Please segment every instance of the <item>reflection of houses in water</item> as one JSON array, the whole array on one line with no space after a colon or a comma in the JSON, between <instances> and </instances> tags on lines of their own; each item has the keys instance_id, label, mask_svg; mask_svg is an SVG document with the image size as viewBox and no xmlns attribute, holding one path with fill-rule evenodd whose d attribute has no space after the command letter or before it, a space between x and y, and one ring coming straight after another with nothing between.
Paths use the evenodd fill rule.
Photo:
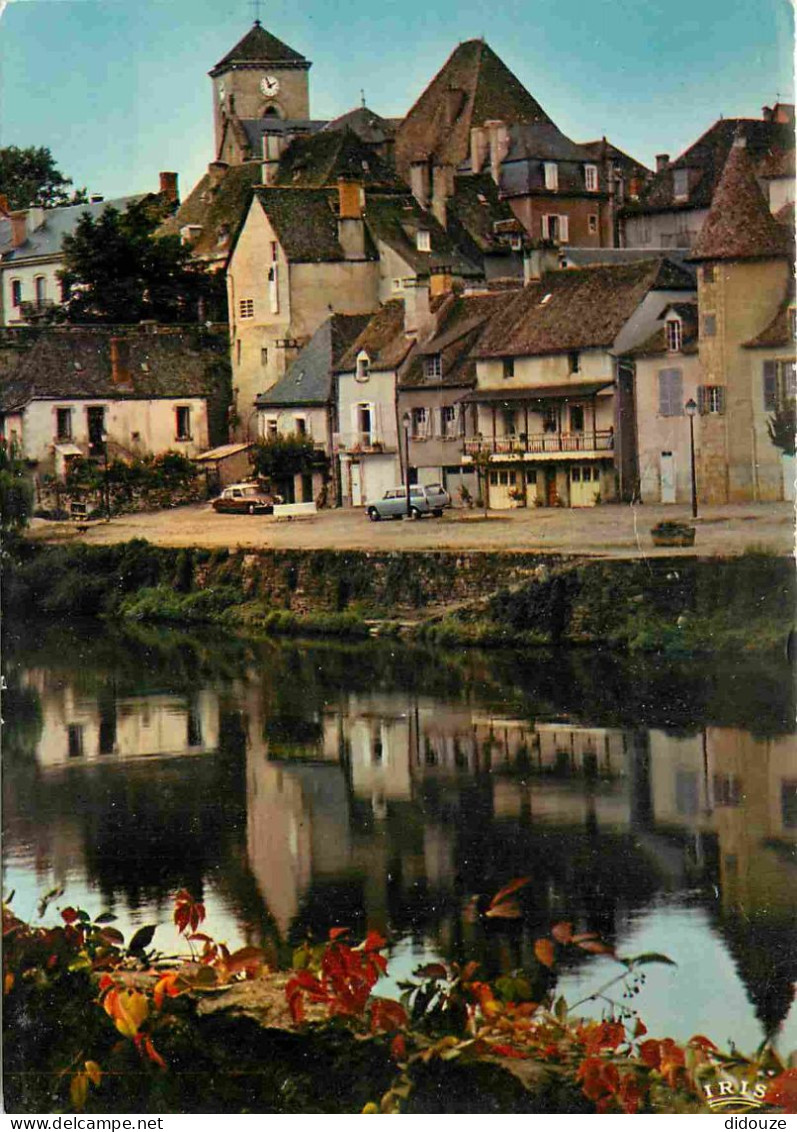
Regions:
<instances>
[{"instance_id":1,"label":"reflection of houses in water","mask_svg":"<svg viewBox=\"0 0 797 1132\"><path fill-rule=\"evenodd\" d=\"M204 689L189 697L163 693L134 696L117 696L112 686L106 687L91 695L82 693L72 684L50 684L41 672L32 671L27 674L27 684L39 690L42 710L42 730L36 753L37 761L42 769L93 761L111 756L124 758L154 756L194 755L217 750L219 739L219 699L213 691Z\"/></svg>"}]
</instances>

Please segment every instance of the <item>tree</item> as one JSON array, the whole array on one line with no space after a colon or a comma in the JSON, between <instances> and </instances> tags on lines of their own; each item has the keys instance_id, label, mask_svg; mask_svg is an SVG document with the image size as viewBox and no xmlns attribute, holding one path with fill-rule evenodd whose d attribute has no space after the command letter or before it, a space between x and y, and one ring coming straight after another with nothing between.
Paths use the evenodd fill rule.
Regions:
<instances>
[{"instance_id":1,"label":"tree","mask_svg":"<svg viewBox=\"0 0 797 1132\"><path fill-rule=\"evenodd\" d=\"M73 183L71 179L63 175L57 167L49 149L45 147L32 147L22 148L12 146L0 148L0 191L6 195L10 209L23 209L32 205L49 208L71 204L85 203L88 199L84 188L69 192Z\"/></svg>"},{"instance_id":2,"label":"tree","mask_svg":"<svg viewBox=\"0 0 797 1132\"><path fill-rule=\"evenodd\" d=\"M773 444L787 455L794 456L796 447L797 435L797 413L794 399L793 398L778 406L767 422L768 433Z\"/></svg>"},{"instance_id":3,"label":"tree","mask_svg":"<svg viewBox=\"0 0 797 1132\"><path fill-rule=\"evenodd\" d=\"M267 480L279 480L296 474L309 473L314 470L327 471L328 459L324 453L315 446L313 440L300 436L290 435L274 437L255 446L251 455L250 460L257 475Z\"/></svg>"},{"instance_id":4,"label":"tree","mask_svg":"<svg viewBox=\"0 0 797 1132\"><path fill-rule=\"evenodd\" d=\"M157 237L155 231L163 216L163 204L158 197L145 197L122 213L110 206L96 218L87 212L80 217L73 234L63 239L64 267L59 274L67 297L63 313L67 321L85 323L132 323L150 319L166 323L226 320L226 297L213 275L191 258L190 251L177 236Z\"/></svg>"},{"instance_id":5,"label":"tree","mask_svg":"<svg viewBox=\"0 0 797 1132\"><path fill-rule=\"evenodd\" d=\"M0 441L0 529L3 534L21 531L27 524L33 509L33 486L24 464L18 457L13 446L4 441Z\"/></svg>"}]
</instances>

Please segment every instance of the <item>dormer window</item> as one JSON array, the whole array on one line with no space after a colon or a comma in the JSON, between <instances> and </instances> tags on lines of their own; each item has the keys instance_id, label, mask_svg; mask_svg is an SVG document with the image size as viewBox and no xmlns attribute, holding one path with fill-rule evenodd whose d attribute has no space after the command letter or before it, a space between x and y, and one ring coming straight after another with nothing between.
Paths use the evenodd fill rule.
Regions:
<instances>
[{"instance_id":1,"label":"dormer window","mask_svg":"<svg viewBox=\"0 0 797 1132\"><path fill-rule=\"evenodd\" d=\"M199 225L184 225L180 230L180 239L182 244L194 244L202 232L202 227Z\"/></svg>"},{"instance_id":2,"label":"dormer window","mask_svg":"<svg viewBox=\"0 0 797 1132\"><path fill-rule=\"evenodd\" d=\"M509 243L511 250L517 252L522 251L522 235L518 233L514 233L510 235Z\"/></svg>"},{"instance_id":3,"label":"dormer window","mask_svg":"<svg viewBox=\"0 0 797 1132\"><path fill-rule=\"evenodd\" d=\"M356 360L356 366L355 377L357 381L364 382L368 380L370 371L370 359L365 351L361 351Z\"/></svg>"},{"instance_id":4,"label":"dormer window","mask_svg":"<svg viewBox=\"0 0 797 1132\"><path fill-rule=\"evenodd\" d=\"M423 229L418 229L416 236L416 247L419 252L431 252L431 246L430 231Z\"/></svg>"},{"instance_id":5,"label":"dormer window","mask_svg":"<svg viewBox=\"0 0 797 1132\"><path fill-rule=\"evenodd\" d=\"M676 319L668 319L665 324L666 340L668 352L680 352L682 345L682 332L680 320Z\"/></svg>"},{"instance_id":6,"label":"dormer window","mask_svg":"<svg viewBox=\"0 0 797 1132\"><path fill-rule=\"evenodd\" d=\"M502 370L504 379L512 379L515 375L515 362L514 357L505 357L502 361Z\"/></svg>"},{"instance_id":7,"label":"dormer window","mask_svg":"<svg viewBox=\"0 0 797 1132\"><path fill-rule=\"evenodd\" d=\"M673 171L673 193L675 202L687 201L689 196L689 184L688 169L677 169Z\"/></svg>"},{"instance_id":8,"label":"dormer window","mask_svg":"<svg viewBox=\"0 0 797 1132\"><path fill-rule=\"evenodd\" d=\"M428 379L440 379L442 376L442 359L440 354L434 354L426 357L424 363L424 376Z\"/></svg>"},{"instance_id":9,"label":"dormer window","mask_svg":"<svg viewBox=\"0 0 797 1132\"><path fill-rule=\"evenodd\" d=\"M545 189L549 191L556 191L558 188L558 167L556 163L546 162L544 165L544 177Z\"/></svg>"},{"instance_id":10,"label":"dormer window","mask_svg":"<svg viewBox=\"0 0 797 1132\"><path fill-rule=\"evenodd\" d=\"M596 165L585 165L585 186L587 190L591 192L597 192L599 187L598 180L598 170Z\"/></svg>"}]
</instances>

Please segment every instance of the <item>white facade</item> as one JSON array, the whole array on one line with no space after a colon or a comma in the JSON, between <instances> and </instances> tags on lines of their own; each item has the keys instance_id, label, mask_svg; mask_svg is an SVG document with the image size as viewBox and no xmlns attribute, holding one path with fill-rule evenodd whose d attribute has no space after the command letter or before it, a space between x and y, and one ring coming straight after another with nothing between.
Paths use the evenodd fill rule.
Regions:
<instances>
[{"instance_id":1,"label":"white facade","mask_svg":"<svg viewBox=\"0 0 797 1132\"><path fill-rule=\"evenodd\" d=\"M357 373L340 373L338 380L338 414L339 428L335 445L340 460L341 490L344 503L361 506L381 497L385 491L401 482L401 465L399 455L399 431L396 412L396 374L394 370L374 371L360 363Z\"/></svg>"}]
</instances>

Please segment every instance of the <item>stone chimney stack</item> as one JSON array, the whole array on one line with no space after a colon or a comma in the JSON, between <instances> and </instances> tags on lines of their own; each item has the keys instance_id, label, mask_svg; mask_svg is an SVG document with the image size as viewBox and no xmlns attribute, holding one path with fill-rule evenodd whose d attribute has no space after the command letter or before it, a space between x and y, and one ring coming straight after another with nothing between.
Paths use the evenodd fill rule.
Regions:
<instances>
[{"instance_id":1,"label":"stone chimney stack","mask_svg":"<svg viewBox=\"0 0 797 1132\"><path fill-rule=\"evenodd\" d=\"M454 277L450 265L441 265L430 270L430 286L429 293L431 299L450 294L453 292Z\"/></svg>"},{"instance_id":2,"label":"stone chimney stack","mask_svg":"<svg viewBox=\"0 0 797 1132\"><path fill-rule=\"evenodd\" d=\"M12 234L12 248L20 248L26 241L28 234L28 210L18 211L10 214Z\"/></svg>"},{"instance_id":3,"label":"stone chimney stack","mask_svg":"<svg viewBox=\"0 0 797 1132\"><path fill-rule=\"evenodd\" d=\"M489 137L490 169L492 178L496 185L500 185L500 174L501 164L508 154L510 147L509 131L506 122L499 120L489 120L485 124Z\"/></svg>"},{"instance_id":4,"label":"stone chimney stack","mask_svg":"<svg viewBox=\"0 0 797 1132\"><path fill-rule=\"evenodd\" d=\"M489 148L489 144L487 132L484 127L472 127L470 133L470 154L471 170L474 175L482 172Z\"/></svg>"},{"instance_id":5,"label":"stone chimney stack","mask_svg":"<svg viewBox=\"0 0 797 1132\"><path fill-rule=\"evenodd\" d=\"M430 201L430 174L428 161L412 162L410 169L410 188L413 195L422 208L427 208Z\"/></svg>"},{"instance_id":6,"label":"stone chimney stack","mask_svg":"<svg viewBox=\"0 0 797 1132\"><path fill-rule=\"evenodd\" d=\"M547 247L530 248L524 256L523 264L524 270L524 285L533 282L538 282L544 274L563 268L562 260L558 249Z\"/></svg>"},{"instance_id":7,"label":"stone chimney stack","mask_svg":"<svg viewBox=\"0 0 797 1132\"><path fill-rule=\"evenodd\" d=\"M666 153L657 154L655 158L656 164L656 171L657 173L662 171L668 167L670 160L670 155Z\"/></svg>"},{"instance_id":8,"label":"stone chimney stack","mask_svg":"<svg viewBox=\"0 0 797 1132\"><path fill-rule=\"evenodd\" d=\"M166 171L159 172L159 192L165 201L174 204L179 204L178 179L178 172Z\"/></svg>"},{"instance_id":9,"label":"stone chimney stack","mask_svg":"<svg viewBox=\"0 0 797 1132\"><path fill-rule=\"evenodd\" d=\"M404 280L404 327L406 336L421 337L432 325L433 317L430 307L430 291L428 278L416 277Z\"/></svg>"},{"instance_id":10,"label":"stone chimney stack","mask_svg":"<svg viewBox=\"0 0 797 1132\"><path fill-rule=\"evenodd\" d=\"M442 227L446 228L447 218L447 201L454 193L454 169L452 165L434 165L432 173L433 182L431 208L434 215Z\"/></svg>"},{"instance_id":11,"label":"stone chimney stack","mask_svg":"<svg viewBox=\"0 0 797 1132\"><path fill-rule=\"evenodd\" d=\"M269 132L264 134L262 139L263 155L261 174L262 183L267 186L271 186L276 183L282 149L282 136L276 132Z\"/></svg>"},{"instance_id":12,"label":"stone chimney stack","mask_svg":"<svg viewBox=\"0 0 797 1132\"><path fill-rule=\"evenodd\" d=\"M363 213L365 202L365 194L363 186L358 182L341 178L338 182L338 238L346 260L361 260L365 258L365 225L363 219Z\"/></svg>"},{"instance_id":13,"label":"stone chimney stack","mask_svg":"<svg viewBox=\"0 0 797 1132\"><path fill-rule=\"evenodd\" d=\"M113 385L128 385L130 381L129 360L129 342L114 335L110 340L111 381Z\"/></svg>"},{"instance_id":14,"label":"stone chimney stack","mask_svg":"<svg viewBox=\"0 0 797 1132\"><path fill-rule=\"evenodd\" d=\"M229 167L228 162L218 161L213 161L208 166L208 174L210 181L210 185L212 189L216 189L223 179Z\"/></svg>"}]
</instances>

